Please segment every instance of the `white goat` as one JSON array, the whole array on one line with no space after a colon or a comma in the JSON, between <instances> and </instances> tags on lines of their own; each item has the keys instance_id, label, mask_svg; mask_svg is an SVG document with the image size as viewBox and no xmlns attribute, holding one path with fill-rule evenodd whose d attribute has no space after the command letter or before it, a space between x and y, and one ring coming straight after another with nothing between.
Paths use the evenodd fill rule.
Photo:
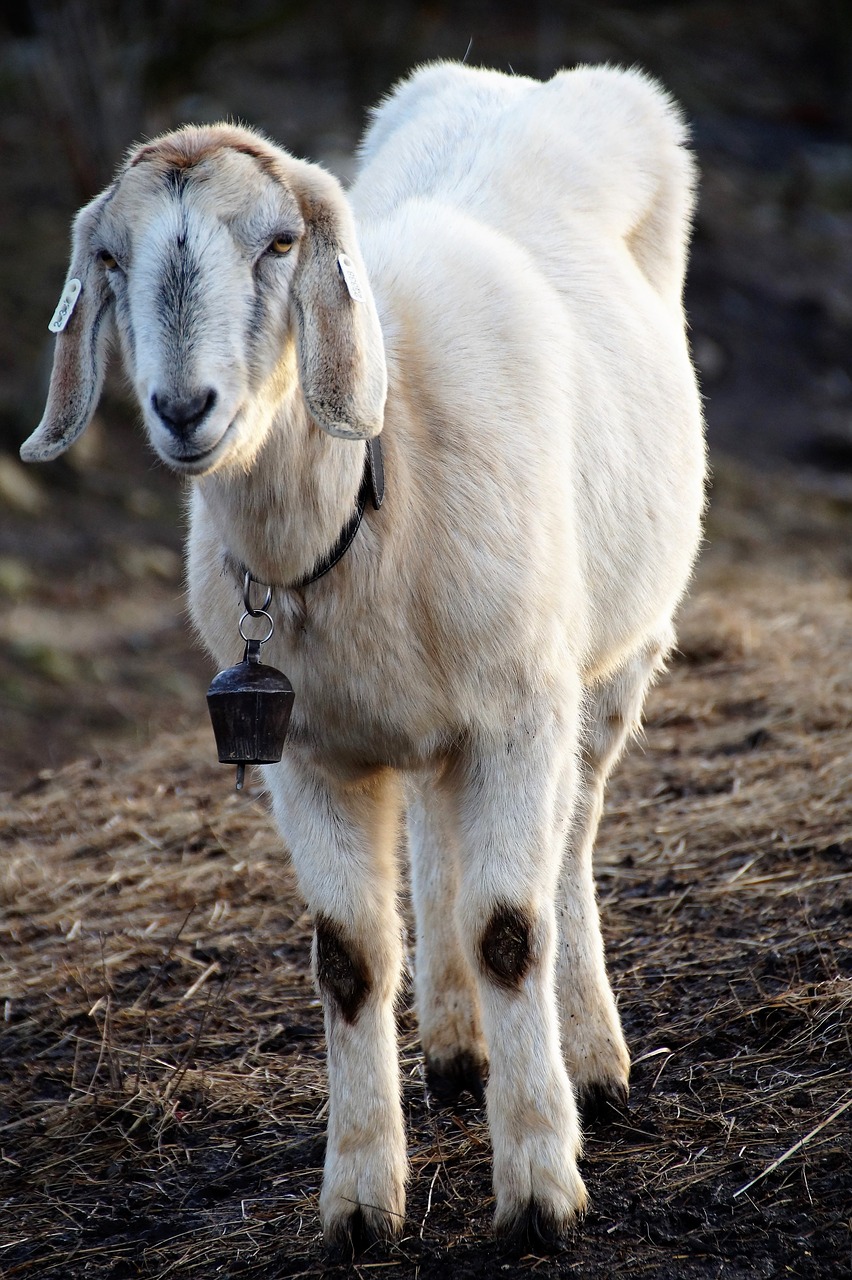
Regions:
<instances>
[{"instance_id":1,"label":"white goat","mask_svg":"<svg viewBox=\"0 0 852 1280\"><path fill-rule=\"evenodd\" d=\"M188 572L192 619L221 666L240 657L236 627L242 569L275 588L271 662L289 674L297 694L285 758L264 774L315 925L314 971L325 1006L331 1117L320 1216L331 1241L396 1233L403 1221L406 1162L394 1017L403 959L395 858L399 820L406 806L416 922L416 996L428 1081L438 1097L487 1086L497 1230L560 1238L587 1198L576 1164L581 1144L574 1089L582 1102L621 1101L630 1063L604 964L591 865L606 776L640 718L644 694L672 642L672 617L689 576L699 538L704 470L702 419L680 305L694 175L677 109L640 73L582 67L542 82L442 63L418 71L376 110L352 190L249 130L224 125L181 129L133 151L112 185L77 215L71 272L83 288L58 337L47 410L21 456L42 461L63 452L86 426L98 401L108 334L115 329L154 449L174 471L193 477ZM319 581L300 587L354 513L369 439L383 432L388 499L368 511L347 555Z\"/></svg>"}]
</instances>

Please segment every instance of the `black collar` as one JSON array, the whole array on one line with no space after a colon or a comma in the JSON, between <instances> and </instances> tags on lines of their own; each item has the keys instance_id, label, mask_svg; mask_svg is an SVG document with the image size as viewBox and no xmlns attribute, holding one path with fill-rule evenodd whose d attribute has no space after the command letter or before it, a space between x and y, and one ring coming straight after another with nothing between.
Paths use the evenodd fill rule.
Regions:
<instances>
[{"instance_id":1,"label":"black collar","mask_svg":"<svg viewBox=\"0 0 852 1280\"><path fill-rule=\"evenodd\" d=\"M372 500L373 507L377 509L381 506L384 496L384 474L382 450L380 437L367 441L364 468L357 498L356 510L341 532L336 543L317 563L309 574L294 585L293 589L303 589L325 575L342 559L358 532L368 499Z\"/></svg>"},{"instance_id":2,"label":"black collar","mask_svg":"<svg viewBox=\"0 0 852 1280\"><path fill-rule=\"evenodd\" d=\"M382 448L379 436L367 441L364 468L356 502L356 510L342 530L335 544L315 565L309 574L297 582L289 585L287 589L300 590L315 582L326 574L342 559L357 535L368 500L372 501L373 508L379 509L384 498L385 485ZM260 582L249 571L251 581ZM247 571L243 567L241 577Z\"/></svg>"}]
</instances>

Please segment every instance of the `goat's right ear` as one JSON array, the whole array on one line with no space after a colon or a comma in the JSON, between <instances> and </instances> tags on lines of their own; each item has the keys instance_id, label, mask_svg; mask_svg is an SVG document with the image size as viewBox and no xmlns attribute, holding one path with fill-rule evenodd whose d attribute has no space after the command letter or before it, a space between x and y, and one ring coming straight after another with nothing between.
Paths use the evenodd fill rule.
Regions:
<instances>
[{"instance_id":1,"label":"goat's right ear","mask_svg":"<svg viewBox=\"0 0 852 1280\"><path fill-rule=\"evenodd\" d=\"M20 457L27 462L45 462L55 458L67 450L89 425L101 395L112 326L112 298L102 266L95 256L91 242L92 232L103 205L111 194L110 188L78 212L74 225L72 254L68 277L61 301L49 328L57 334L46 408L40 424L20 448Z\"/></svg>"}]
</instances>

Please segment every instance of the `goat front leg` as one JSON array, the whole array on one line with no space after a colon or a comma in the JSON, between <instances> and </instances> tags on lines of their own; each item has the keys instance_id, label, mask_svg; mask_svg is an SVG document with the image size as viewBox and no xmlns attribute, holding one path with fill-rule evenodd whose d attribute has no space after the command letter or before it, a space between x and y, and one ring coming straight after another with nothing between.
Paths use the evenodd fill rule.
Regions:
<instances>
[{"instance_id":1,"label":"goat front leg","mask_svg":"<svg viewBox=\"0 0 852 1280\"><path fill-rule=\"evenodd\" d=\"M401 922L397 911L395 847L402 800L400 780L389 771L378 771L355 781L338 781L291 755L271 771L275 815L294 862L301 889L315 922L314 975L323 1002L328 1053L329 1123L320 1212L325 1239L332 1245L355 1249L368 1240L396 1236L403 1224L407 1162L402 1112L394 1006L402 971Z\"/></svg>"},{"instance_id":2,"label":"goat front leg","mask_svg":"<svg viewBox=\"0 0 852 1280\"><path fill-rule=\"evenodd\" d=\"M560 1239L586 1203L586 1192L577 1167L581 1138L573 1093L561 1054L553 973L556 930L554 896L567 815L561 786L573 755L570 733L553 718L542 715L536 723L515 726L505 742L472 745L447 774L446 785L456 793L461 859L457 920L478 984L483 1027L490 1063L486 1100L493 1150L496 1231L547 1246Z\"/></svg>"}]
</instances>

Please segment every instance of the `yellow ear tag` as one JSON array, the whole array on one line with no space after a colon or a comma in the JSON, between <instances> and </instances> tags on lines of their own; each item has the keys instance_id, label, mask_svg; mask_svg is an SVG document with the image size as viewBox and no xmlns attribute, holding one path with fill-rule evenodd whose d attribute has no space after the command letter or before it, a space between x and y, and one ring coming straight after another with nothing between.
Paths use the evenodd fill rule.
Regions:
<instances>
[{"instance_id":1,"label":"yellow ear tag","mask_svg":"<svg viewBox=\"0 0 852 1280\"><path fill-rule=\"evenodd\" d=\"M81 281L76 278L71 278L67 282L55 311L48 325L48 329L55 334L64 330L73 311L82 289Z\"/></svg>"},{"instance_id":2,"label":"yellow ear tag","mask_svg":"<svg viewBox=\"0 0 852 1280\"><path fill-rule=\"evenodd\" d=\"M364 302L364 296L355 265L346 254L340 254L338 260L339 269L351 297L358 302Z\"/></svg>"}]
</instances>

